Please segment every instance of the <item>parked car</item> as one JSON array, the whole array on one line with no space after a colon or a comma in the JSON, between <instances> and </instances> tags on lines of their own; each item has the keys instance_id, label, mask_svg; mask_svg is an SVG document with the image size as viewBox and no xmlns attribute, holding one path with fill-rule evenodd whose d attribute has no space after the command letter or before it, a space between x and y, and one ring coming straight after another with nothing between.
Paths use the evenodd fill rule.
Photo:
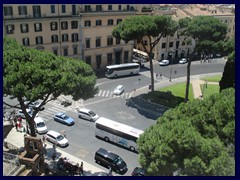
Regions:
<instances>
[{"instance_id":1,"label":"parked car","mask_svg":"<svg viewBox=\"0 0 240 180\"><path fill-rule=\"evenodd\" d=\"M115 172L121 174L125 174L127 171L128 170L126 162L119 156L116 154L105 149L101 148L99 148L95 154L95 160L97 163L109 168L110 167Z\"/></svg>"},{"instance_id":2,"label":"parked car","mask_svg":"<svg viewBox=\"0 0 240 180\"><path fill-rule=\"evenodd\" d=\"M20 109L17 114L17 116L18 116L25 119L26 118L22 110ZM33 110L29 108L26 109L26 110L29 115L32 116L33 112ZM38 115L37 113L36 118Z\"/></svg>"},{"instance_id":3,"label":"parked car","mask_svg":"<svg viewBox=\"0 0 240 180\"><path fill-rule=\"evenodd\" d=\"M47 132L46 136L46 140L52 143L58 145L56 146L65 147L69 145L69 144L68 140L61 134L55 131L51 130Z\"/></svg>"},{"instance_id":4,"label":"parked car","mask_svg":"<svg viewBox=\"0 0 240 180\"><path fill-rule=\"evenodd\" d=\"M26 106L27 104L29 108L37 109L40 105L42 103L38 101L33 102L27 101L26 101L24 103ZM45 109L44 108L43 105L40 109L41 110Z\"/></svg>"},{"instance_id":5,"label":"parked car","mask_svg":"<svg viewBox=\"0 0 240 180\"><path fill-rule=\"evenodd\" d=\"M91 110L84 108L82 108L78 110L78 117L83 119L87 119L87 120L95 122L99 117L98 114L97 114Z\"/></svg>"},{"instance_id":6,"label":"parked car","mask_svg":"<svg viewBox=\"0 0 240 180\"><path fill-rule=\"evenodd\" d=\"M67 125L73 125L75 123L74 119L73 119L65 114L66 113L58 112L60 113L56 113L53 118L54 120Z\"/></svg>"},{"instance_id":7,"label":"parked car","mask_svg":"<svg viewBox=\"0 0 240 180\"><path fill-rule=\"evenodd\" d=\"M35 117L34 120L37 133L42 134L46 133L47 131L47 126L45 124L44 120L40 117Z\"/></svg>"},{"instance_id":8,"label":"parked car","mask_svg":"<svg viewBox=\"0 0 240 180\"><path fill-rule=\"evenodd\" d=\"M132 173L130 174L133 176L145 176L145 170L143 168L139 167L135 167Z\"/></svg>"},{"instance_id":9,"label":"parked car","mask_svg":"<svg viewBox=\"0 0 240 180\"><path fill-rule=\"evenodd\" d=\"M164 66L169 65L169 60L163 60L159 62L160 67L161 66Z\"/></svg>"},{"instance_id":10,"label":"parked car","mask_svg":"<svg viewBox=\"0 0 240 180\"><path fill-rule=\"evenodd\" d=\"M123 85L118 85L114 90L114 95L120 95L124 92L124 88Z\"/></svg>"},{"instance_id":11,"label":"parked car","mask_svg":"<svg viewBox=\"0 0 240 180\"><path fill-rule=\"evenodd\" d=\"M180 64L184 64L187 63L187 58L181 58L179 61Z\"/></svg>"}]
</instances>

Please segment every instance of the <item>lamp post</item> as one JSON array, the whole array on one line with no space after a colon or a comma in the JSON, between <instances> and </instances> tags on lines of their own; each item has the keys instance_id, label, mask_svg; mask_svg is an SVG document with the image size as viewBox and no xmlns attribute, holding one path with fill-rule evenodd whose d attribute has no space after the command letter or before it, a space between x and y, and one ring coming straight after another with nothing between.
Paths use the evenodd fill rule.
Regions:
<instances>
[{"instance_id":1,"label":"lamp post","mask_svg":"<svg viewBox=\"0 0 240 180\"><path fill-rule=\"evenodd\" d=\"M170 61L170 67L171 65L170 71L170 75L169 82L171 82L172 78L172 57L173 53L171 52L169 53L170 59L169 57Z\"/></svg>"}]
</instances>

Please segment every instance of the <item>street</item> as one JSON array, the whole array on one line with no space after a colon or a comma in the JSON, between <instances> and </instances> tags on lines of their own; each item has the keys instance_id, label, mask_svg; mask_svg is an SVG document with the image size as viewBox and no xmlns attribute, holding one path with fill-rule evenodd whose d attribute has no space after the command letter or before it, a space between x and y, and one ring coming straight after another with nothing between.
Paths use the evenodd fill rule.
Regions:
<instances>
[{"instance_id":1,"label":"street","mask_svg":"<svg viewBox=\"0 0 240 180\"><path fill-rule=\"evenodd\" d=\"M138 154L126 149L104 141L95 137L94 130L94 123L78 118L76 108L84 107L92 110L100 116L108 118L118 122L123 123L142 130L147 128L154 124L156 119L152 119L140 114L136 108L126 106L126 101L130 96L134 96L134 92L141 88L150 85L150 77L149 64L142 68L140 74L135 76L112 79L102 78L97 80L97 85L100 91L93 98L83 101L73 102L72 106L67 107L63 107L58 100L46 104L44 110L39 112L39 116L44 119L49 130L54 130L60 132L64 129L70 145L67 147L62 149L70 154L79 158L102 169L107 170L103 167L94 162L94 153L101 147L116 153L121 156L128 166L128 172L124 175L131 175L132 170L137 166L140 166L138 162ZM160 67L156 61L154 64L154 73L161 74L163 79L169 79L171 75L172 81L178 77L184 77L187 73L187 64L178 64L164 67ZM191 69L191 75L212 73L215 72L223 72L225 61L222 60L216 63L209 64L207 63L202 64L198 61L192 62ZM72 126L67 126L54 121L52 116L57 112L64 112L75 120L75 124ZM120 84L124 85L125 92L120 96L114 96L113 93L114 88ZM163 80L161 79L155 79L155 82ZM172 67L172 74L170 74L170 69Z\"/></svg>"}]
</instances>

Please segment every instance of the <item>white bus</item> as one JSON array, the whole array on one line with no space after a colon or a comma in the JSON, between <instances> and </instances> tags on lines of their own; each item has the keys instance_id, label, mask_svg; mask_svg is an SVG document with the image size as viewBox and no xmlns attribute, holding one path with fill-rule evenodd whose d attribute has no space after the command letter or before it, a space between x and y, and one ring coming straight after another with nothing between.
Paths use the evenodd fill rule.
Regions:
<instances>
[{"instance_id":1,"label":"white bus","mask_svg":"<svg viewBox=\"0 0 240 180\"><path fill-rule=\"evenodd\" d=\"M139 74L140 66L138 63L127 63L123 64L111 65L106 66L106 71L105 76L109 78L117 77L121 76L134 75Z\"/></svg>"},{"instance_id":2,"label":"white bus","mask_svg":"<svg viewBox=\"0 0 240 180\"><path fill-rule=\"evenodd\" d=\"M133 49L133 58L132 62L134 62L140 64L140 66L144 66L144 64L148 61L149 57L147 53L136 49Z\"/></svg>"},{"instance_id":3,"label":"white bus","mask_svg":"<svg viewBox=\"0 0 240 180\"><path fill-rule=\"evenodd\" d=\"M109 119L102 117L99 118L99 119L95 121L95 136L98 137L102 138L106 141L110 141L118 144L125 147L130 149L132 151L137 151L137 146L136 142L139 137L143 132L143 131L127 125L113 121Z\"/></svg>"}]
</instances>

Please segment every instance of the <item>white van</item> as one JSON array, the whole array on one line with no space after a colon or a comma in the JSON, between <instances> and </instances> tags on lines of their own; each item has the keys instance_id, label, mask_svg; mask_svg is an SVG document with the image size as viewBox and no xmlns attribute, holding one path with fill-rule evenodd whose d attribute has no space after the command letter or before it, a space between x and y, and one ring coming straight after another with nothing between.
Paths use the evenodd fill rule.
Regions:
<instances>
[{"instance_id":1,"label":"white van","mask_svg":"<svg viewBox=\"0 0 240 180\"><path fill-rule=\"evenodd\" d=\"M47 131L47 126L46 126L44 121L41 117L38 117L34 118L35 125L37 133L42 134L46 133L48 130Z\"/></svg>"}]
</instances>

